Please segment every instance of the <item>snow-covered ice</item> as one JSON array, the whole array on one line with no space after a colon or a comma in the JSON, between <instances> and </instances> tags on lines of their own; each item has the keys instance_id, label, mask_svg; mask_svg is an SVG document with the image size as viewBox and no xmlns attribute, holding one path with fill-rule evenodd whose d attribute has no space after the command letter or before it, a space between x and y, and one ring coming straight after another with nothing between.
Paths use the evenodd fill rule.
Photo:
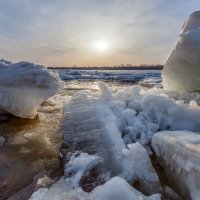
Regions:
<instances>
[{"instance_id":1,"label":"snow-covered ice","mask_svg":"<svg viewBox=\"0 0 200 200\"><path fill-rule=\"evenodd\" d=\"M145 82L152 81L155 83L160 83L161 81L161 71L159 70L111 70L104 71L104 70L97 71L93 70L75 70L63 69L59 69L58 72L62 80L66 81L77 80L104 80L108 81L127 82L138 82L143 81Z\"/></svg>"},{"instance_id":2,"label":"snow-covered ice","mask_svg":"<svg viewBox=\"0 0 200 200\"><path fill-rule=\"evenodd\" d=\"M125 87L115 93L103 83L99 83L100 93L94 93L90 91L85 91L77 92L65 105L63 123L63 129L64 143L62 147L62 155L66 156L65 152L72 152L72 157L65 167L65 177L61 179L48 190L43 199L47 199L51 196L54 199L63 199L67 198L72 199L95 199L102 200L102 198L108 199L115 196L118 191L111 188L121 188L121 193L127 196L127 200L130 197L145 199L160 198L159 195L146 197L131 186L134 182L139 183L138 189L146 195L157 193L162 193L160 183L157 175L151 163L148 153L151 153L150 145L153 135L162 130L190 130L198 133L200 130L200 124L199 120L200 114L200 94L196 93L167 91L163 89L156 88L148 89L137 85ZM95 183L95 189L88 193L84 192L80 185L81 178L85 176L97 164L99 175L109 171L109 175L104 185L100 186ZM44 194L46 190L40 190L36 194ZM186 168L191 166L188 163ZM116 195L119 199L121 195ZM143 196L137 196L138 194Z\"/></svg>"},{"instance_id":3,"label":"snow-covered ice","mask_svg":"<svg viewBox=\"0 0 200 200\"><path fill-rule=\"evenodd\" d=\"M41 103L58 92L61 87L61 81L58 76L58 75L47 69L43 66L39 65L36 65L32 63L25 62L21 62L14 64L8 64L0 61L0 112L3 113L7 112L19 117L26 118L33 118L37 115L37 110Z\"/></svg>"},{"instance_id":4,"label":"snow-covered ice","mask_svg":"<svg viewBox=\"0 0 200 200\"><path fill-rule=\"evenodd\" d=\"M131 182L132 184L135 180L139 185L139 189L144 193L148 195L160 192L162 191L159 179L157 174L151 163L149 156L146 150L140 143L136 142L136 143L128 145L128 149L123 149L123 160L122 160L124 168L124 171L123 171L125 179Z\"/></svg>"},{"instance_id":5,"label":"snow-covered ice","mask_svg":"<svg viewBox=\"0 0 200 200\"><path fill-rule=\"evenodd\" d=\"M125 146L122 139L121 134L116 124L116 118L112 112L106 104L100 97L100 96L89 91L82 91L75 94L71 100L64 105L63 129L62 127L64 140L62 146L64 152L65 148L67 152L71 151L72 152L79 151L93 155L96 154L103 159L103 171L111 172L115 175L121 173L122 167L120 162L117 161L120 159L122 154L122 150Z\"/></svg>"},{"instance_id":6,"label":"snow-covered ice","mask_svg":"<svg viewBox=\"0 0 200 200\"><path fill-rule=\"evenodd\" d=\"M186 199L199 200L200 194L200 135L196 133L187 131L162 131L164 132L159 132L153 136L152 142L152 146L161 165L162 165L165 172L168 176L170 181L176 190Z\"/></svg>"},{"instance_id":7,"label":"snow-covered ice","mask_svg":"<svg viewBox=\"0 0 200 200\"><path fill-rule=\"evenodd\" d=\"M64 173L67 180L70 184L71 187L79 187L79 183L81 179L82 176L87 172L96 166L101 162L104 161L97 155L90 155L87 153L83 153L75 152L71 157L69 162L65 165Z\"/></svg>"},{"instance_id":8,"label":"snow-covered ice","mask_svg":"<svg viewBox=\"0 0 200 200\"><path fill-rule=\"evenodd\" d=\"M147 197L148 196L145 196L140 192L135 189L130 185L123 179L119 177L114 177L109 181L105 183L105 184L94 189L94 191L92 192L95 198L95 199L100 200L160 200L160 196L159 194L155 194Z\"/></svg>"},{"instance_id":9,"label":"snow-covered ice","mask_svg":"<svg viewBox=\"0 0 200 200\"><path fill-rule=\"evenodd\" d=\"M73 75L62 73L59 74L61 79L66 81L66 80L70 81L68 80L76 80L76 79Z\"/></svg>"},{"instance_id":10,"label":"snow-covered ice","mask_svg":"<svg viewBox=\"0 0 200 200\"><path fill-rule=\"evenodd\" d=\"M39 187L46 187L46 188L52 185L54 185L52 184L56 182L55 181L47 176L45 174L44 177L38 179L36 186Z\"/></svg>"},{"instance_id":11,"label":"snow-covered ice","mask_svg":"<svg viewBox=\"0 0 200 200\"><path fill-rule=\"evenodd\" d=\"M163 81L162 83L165 89L171 90L175 90L200 91L200 66L199 68L200 60L199 52L200 50L200 11L197 11L191 14L185 23L180 34L176 47L172 51L165 65L162 73Z\"/></svg>"},{"instance_id":12,"label":"snow-covered ice","mask_svg":"<svg viewBox=\"0 0 200 200\"><path fill-rule=\"evenodd\" d=\"M62 176L59 180L48 189L46 188L42 188L32 194L31 198L28 200L96 200L92 198L91 195L83 191L80 187L72 188L69 185Z\"/></svg>"},{"instance_id":13,"label":"snow-covered ice","mask_svg":"<svg viewBox=\"0 0 200 200\"><path fill-rule=\"evenodd\" d=\"M40 189L32 194L31 198L28 200L45 200L46 194L47 196L48 189L47 188L44 188Z\"/></svg>"},{"instance_id":14,"label":"snow-covered ice","mask_svg":"<svg viewBox=\"0 0 200 200\"><path fill-rule=\"evenodd\" d=\"M102 166L99 173L109 172L112 177L117 175L122 177L126 180L131 183L137 182L146 194L152 194L161 190L159 180L157 175L151 164L151 161L145 148L138 143L129 145L127 148L122 138L122 135L118 128L119 121L106 103L113 99L111 92L107 86L100 82L101 89L104 94L105 99L100 95L96 95L91 92L84 91L76 93L69 103L65 104L63 124L64 146L68 147L67 151L81 151L85 153L77 157L73 157L66 166L66 173L70 175L72 170L72 177L70 178L71 182L75 181L74 185L78 185L78 183L85 170L91 165L89 158L93 158L95 164L99 158L95 156L95 154L102 158ZM74 162L79 163L79 167Z\"/></svg>"},{"instance_id":15,"label":"snow-covered ice","mask_svg":"<svg viewBox=\"0 0 200 200\"><path fill-rule=\"evenodd\" d=\"M114 93L113 93L104 87L102 91L102 82L100 87L102 96L110 106L113 112L118 119L118 125L119 129L122 133L123 139L126 144L133 143L139 141L141 144L148 145L152 137L156 132L164 130L188 130L197 132L200 131L200 120L199 122L200 114L200 94L196 93L180 92L172 92L154 88L150 89L145 89L138 85L130 86L124 88Z\"/></svg>"},{"instance_id":16,"label":"snow-covered ice","mask_svg":"<svg viewBox=\"0 0 200 200\"><path fill-rule=\"evenodd\" d=\"M32 194L32 196L29 200L66 200L68 199L73 200L160 200L160 196L159 194L155 194L150 196L146 196L144 195L140 192L135 189L130 185L123 179L119 177L114 177L109 181L107 182L103 185L96 187L91 193L87 193L83 191L80 187L74 188L70 188L67 182L62 178L51 187L48 189L44 188L40 189Z\"/></svg>"}]
</instances>

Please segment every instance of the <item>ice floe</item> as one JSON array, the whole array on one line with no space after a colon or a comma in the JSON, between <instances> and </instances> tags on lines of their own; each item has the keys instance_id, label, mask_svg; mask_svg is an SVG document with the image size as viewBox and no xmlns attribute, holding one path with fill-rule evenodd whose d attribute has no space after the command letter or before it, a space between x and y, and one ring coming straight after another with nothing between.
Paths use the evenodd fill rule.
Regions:
<instances>
[{"instance_id":1,"label":"ice floe","mask_svg":"<svg viewBox=\"0 0 200 200\"><path fill-rule=\"evenodd\" d=\"M8 64L0 61L0 112L3 113L7 112L19 117L26 118L33 118L37 115L37 110L41 103L58 92L61 87L61 81L57 75L43 66L31 63L25 62L21 62L14 64Z\"/></svg>"},{"instance_id":2,"label":"ice floe","mask_svg":"<svg viewBox=\"0 0 200 200\"><path fill-rule=\"evenodd\" d=\"M165 89L174 90L200 91L200 66L199 68L200 58L199 54L200 48L200 11L197 11L191 14L185 23L180 34L176 47L172 51L165 65L162 73L163 79L162 83Z\"/></svg>"},{"instance_id":3,"label":"ice floe","mask_svg":"<svg viewBox=\"0 0 200 200\"><path fill-rule=\"evenodd\" d=\"M160 83L161 81L161 71L159 70L131 70L125 71L121 70L103 71L105 70L100 71L90 70L77 70L60 69L58 72L62 80L66 81L77 80L103 80L108 81L127 82L138 82L142 81L147 82L152 81L155 83Z\"/></svg>"},{"instance_id":4,"label":"ice floe","mask_svg":"<svg viewBox=\"0 0 200 200\"><path fill-rule=\"evenodd\" d=\"M63 200L67 199L74 200L124 200L160 200L160 196L159 194L155 194L150 196L146 196L144 195L140 192L135 189L130 185L123 179L119 177L114 177L109 181L104 184L104 185L96 187L91 193L87 193L83 191L80 187L77 188L73 188L73 189L69 187L67 182L62 178L51 187L49 189L43 188L33 193L32 197L28 200L46 200L50 199L55 200Z\"/></svg>"},{"instance_id":5,"label":"ice floe","mask_svg":"<svg viewBox=\"0 0 200 200\"><path fill-rule=\"evenodd\" d=\"M176 93L159 89L154 88L150 89L145 89L138 85L126 87L114 93L113 93L104 87L102 91L102 82L100 86L102 96L107 102L115 115L118 119L118 126L122 134L125 144L133 143L137 141L145 145L149 143L152 137L156 132L164 130L181 130L200 131L200 123L199 119L200 115L200 94L196 93Z\"/></svg>"},{"instance_id":6,"label":"ice floe","mask_svg":"<svg viewBox=\"0 0 200 200\"><path fill-rule=\"evenodd\" d=\"M169 179L173 186L178 192L180 194L186 199L198 200L200 196L200 135L196 133L187 131L165 131L159 132L153 136L152 142L152 146L161 165L162 165L165 172L168 175Z\"/></svg>"},{"instance_id":7,"label":"ice floe","mask_svg":"<svg viewBox=\"0 0 200 200\"><path fill-rule=\"evenodd\" d=\"M148 154L146 150L140 143L136 142L136 143L128 145L128 149L123 149L123 158L122 160L124 168L124 171L123 171L125 179L132 183L136 182L137 183L140 190L144 193L148 195L156 193L163 191L162 190L158 176L155 170L152 165Z\"/></svg>"},{"instance_id":8,"label":"ice floe","mask_svg":"<svg viewBox=\"0 0 200 200\"><path fill-rule=\"evenodd\" d=\"M4 146L6 140L5 139L3 136L0 136L0 147Z\"/></svg>"},{"instance_id":9,"label":"ice floe","mask_svg":"<svg viewBox=\"0 0 200 200\"><path fill-rule=\"evenodd\" d=\"M159 194L155 194L147 197L140 192L135 189L130 185L123 179L119 177L113 177L110 181L106 182L104 185L96 187L95 189L92 193L95 198L95 199L100 200L160 200L160 196Z\"/></svg>"},{"instance_id":10,"label":"ice floe","mask_svg":"<svg viewBox=\"0 0 200 200\"><path fill-rule=\"evenodd\" d=\"M77 150L88 153L87 154L83 153L76 157L72 156L69 162L66 166L67 177L71 176L70 180L76 180L74 185L78 185L78 181L80 181L80 177L91 164L87 162L91 160L88 158L95 158L95 164L98 159L95 155L101 156L102 160L101 167L99 173L109 172L112 177L117 175L122 177L126 180L131 183L137 182L146 194L152 194L161 190L160 182L156 173L152 166L150 159L146 150L141 144L137 143L126 146L122 138L122 135L118 126L118 118L113 113L109 106L106 103L111 98L107 98L105 103L103 96L98 96L90 92L84 91L77 93L68 104L65 104L63 126L64 144L68 149L67 151L73 151ZM101 82L101 87L106 95L110 94L108 88ZM112 98L112 95L108 96Z\"/></svg>"}]
</instances>

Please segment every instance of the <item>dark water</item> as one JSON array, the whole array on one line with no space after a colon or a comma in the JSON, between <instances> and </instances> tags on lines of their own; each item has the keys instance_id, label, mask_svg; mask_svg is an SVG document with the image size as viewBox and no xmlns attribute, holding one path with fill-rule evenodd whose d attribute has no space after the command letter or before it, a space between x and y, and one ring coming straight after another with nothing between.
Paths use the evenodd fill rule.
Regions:
<instances>
[{"instance_id":1,"label":"dark water","mask_svg":"<svg viewBox=\"0 0 200 200\"><path fill-rule=\"evenodd\" d=\"M6 199L14 194L24 187L32 182L33 176L43 169L47 170L51 170L59 168L60 162L59 153L59 149L61 141L61 127L62 109L60 108L55 111L46 113L44 112L39 112L38 116L34 119L22 119L10 116L8 121L0 124L0 135L6 138L6 143L4 147L0 148L0 200Z\"/></svg>"}]
</instances>

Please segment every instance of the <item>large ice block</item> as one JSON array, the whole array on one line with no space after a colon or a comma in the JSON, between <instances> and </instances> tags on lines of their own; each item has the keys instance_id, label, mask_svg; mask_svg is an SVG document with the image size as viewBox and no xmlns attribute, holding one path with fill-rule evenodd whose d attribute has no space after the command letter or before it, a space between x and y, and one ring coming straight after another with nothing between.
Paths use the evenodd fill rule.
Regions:
<instances>
[{"instance_id":1,"label":"large ice block","mask_svg":"<svg viewBox=\"0 0 200 200\"><path fill-rule=\"evenodd\" d=\"M158 176L155 170L152 165L148 154L146 150L140 143L136 142L136 143L128 145L129 149L124 149L123 152L123 162L125 179L132 183L134 182L138 183L138 187L137 188L145 194L148 195L161 192L162 190Z\"/></svg>"},{"instance_id":2,"label":"large ice block","mask_svg":"<svg viewBox=\"0 0 200 200\"><path fill-rule=\"evenodd\" d=\"M64 141L62 147L61 146L62 151L71 152L79 151L93 155L95 154L103 158L103 171L109 172L114 175L121 173L122 169L122 164L117 160L121 160L122 150L125 146L122 139L121 134L117 127L115 122L116 118L107 105L97 96L93 93L89 91L84 91L78 93L74 95L70 102L67 102L64 107L63 129L62 127Z\"/></svg>"},{"instance_id":3,"label":"large ice block","mask_svg":"<svg viewBox=\"0 0 200 200\"><path fill-rule=\"evenodd\" d=\"M169 56L165 65L162 73L163 81L162 83L165 89L170 90L179 90L196 91L200 91L200 11L197 11L191 14L183 26L181 33L180 33L178 41L175 48L174 48Z\"/></svg>"},{"instance_id":4,"label":"large ice block","mask_svg":"<svg viewBox=\"0 0 200 200\"><path fill-rule=\"evenodd\" d=\"M121 133L118 128L117 120L115 116L104 99L91 92L83 91L74 95L70 102L66 103L64 110L63 127L63 131L64 141L62 146L62 150L65 156L65 152L72 152L79 151L93 155L97 155L104 160L99 164L101 165L99 173L110 173L111 177L116 176L121 176L130 183L136 182L139 184L141 191L148 195L158 192L161 189L158 177L152 166L146 150L141 144L137 143L128 146L128 149L123 141ZM70 167L70 169L74 169L74 167ZM72 170L73 172L78 170Z\"/></svg>"},{"instance_id":5,"label":"large ice block","mask_svg":"<svg viewBox=\"0 0 200 200\"><path fill-rule=\"evenodd\" d=\"M164 132L159 132L153 136L152 142L152 146L160 163L162 166L166 174L169 178L169 180L174 187L178 193L182 195L183 199L199 200L200 196L200 135L196 133L187 131L162 131Z\"/></svg>"},{"instance_id":6,"label":"large ice block","mask_svg":"<svg viewBox=\"0 0 200 200\"><path fill-rule=\"evenodd\" d=\"M32 63L25 62L21 62L14 64L7 64L3 62L0 62L0 112L2 113L7 112L19 117L26 118L33 118L37 115L37 110L41 103L50 97L57 93L61 86L61 82L58 76L43 66L39 65L36 65Z\"/></svg>"},{"instance_id":7,"label":"large ice block","mask_svg":"<svg viewBox=\"0 0 200 200\"><path fill-rule=\"evenodd\" d=\"M61 177L59 180L48 189L46 188L42 188L32 194L31 198L28 200L95 200L89 196L91 195L78 188L74 189L70 188L66 181L65 182L64 177Z\"/></svg>"},{"instance_id":8,"label":"large ice block","mask_svg":"<svg viewBox=\"0 0 200 200\"><path fill-rule=\"evenodd\" d=\"M145 196L141 193L132 187L123 179L119 177L113 177L110 181L106 182L103 186L99 186L92 192L95 198L95 199L100 200L160 200L160 196L159 194L155 194L147 197L148 196Z\"/></svg>"},{"instance_id":9,"label":"large ice block","mask_svg":"<svg viewBox=\"0 0 200 200\"><path fill-rule=\"evenodd\" d=\"M87 193L82 190L79 188L72 189L69 186L65 181L63 177L61 177L55 184L48 189L44 188L40 189L32 194L31 198L28 200L50 200L48 199L55 200L160 200L160 196L159 194L155 194L150 196L146 196L132 187L123 179L119 177L115 177L101 186L96 187L91 193Z\"/></svg>"}]
</instances>

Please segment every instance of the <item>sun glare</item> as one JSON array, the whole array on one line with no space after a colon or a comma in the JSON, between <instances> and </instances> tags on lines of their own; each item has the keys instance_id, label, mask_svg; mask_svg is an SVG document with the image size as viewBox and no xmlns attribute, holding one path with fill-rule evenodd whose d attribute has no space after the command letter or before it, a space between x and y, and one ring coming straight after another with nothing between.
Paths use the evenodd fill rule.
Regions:
<instances>
[{"instance_id":1,"label":"sun glare","mask_svg":"<svg viewBox=\"0 0 200 200\"><path fill-rule=\"evenodd\" d=\"M107 41L103 40L98 40L100 41L96 41L95 44L95 49L99 51L103 51L102 52L107 50L108 49L108 45Z\"/></svg>"}]
</instances>

